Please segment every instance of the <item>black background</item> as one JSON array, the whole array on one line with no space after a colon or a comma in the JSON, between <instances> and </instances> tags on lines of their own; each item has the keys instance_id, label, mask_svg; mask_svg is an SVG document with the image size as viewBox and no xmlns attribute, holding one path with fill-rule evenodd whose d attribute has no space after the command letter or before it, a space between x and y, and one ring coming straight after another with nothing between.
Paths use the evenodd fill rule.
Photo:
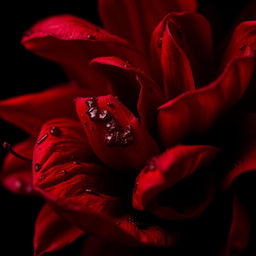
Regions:
<instances>
[{"instance_id":1,"label":"black background","mask_svg":"<svg viewBox=\"0 0 256 256\"><path fill-rule=\"evenodd\" d=\"M61 69L55 64L42 59L24 50L19 42L24 31L37 21L50 15L68 13L83 17L95 23L101 25L97 13L97 0L92 0L59 2L52 0L51 2L41 1L35 1L32 3L24 1L17 3L11 1L7 2L1 3L1 60L0 99L31 92L39 91L52 85L66 80L65 76ZM37 198L12 195L0 187L0 256L6 256L19 255L32 256L33 252L32 245L33 227L36 215L41 206L42 202ZM224 32L229 27L234 16L246 1L234 1L215 1L202 1L201 9L206 12L206 3L211 2L215 4L220 12L221 20L221 24ZM0 140L6 140L11 142L15 142L22 139L25 135L17 129L10 125L0 121ZM69 255L77 255L71 247ZM0 159L3 155L0 148Z\"/></svg>"}]
</instances>

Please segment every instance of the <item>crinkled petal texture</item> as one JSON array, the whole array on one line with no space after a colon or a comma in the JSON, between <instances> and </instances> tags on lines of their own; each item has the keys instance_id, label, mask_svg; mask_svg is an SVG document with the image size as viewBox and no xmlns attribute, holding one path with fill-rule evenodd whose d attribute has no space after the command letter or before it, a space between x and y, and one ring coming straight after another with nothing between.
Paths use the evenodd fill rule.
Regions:
<instances>
[{"instance_id":1,"label":"crinkled petal texture","mask_svg":"<svg viewBox=\"0 0 256 256\"><path fill-rule=\"evenodd\" d=\"M75 80L81 86L91 89L93 95L101 95L106 93L107 89L104 85L104 80L90 68L89 63L90 60L96 57L103 56L119 56L127 60L137 63L141 66L145 66L143 63L143 59L140 55L130 48L129 44L124 40L112 35L96 26L82 19L69 15L61 15L48 18L41 21L34 25L25 35L22 41L23 45L29 50L45 58L49 59L58 63L62 66L69 76L71 80Z\"/></svg>"},{"instance_id":2,"label":"crinkled petal texture","mask_svg":"<svg viewBox=\"0 0 256 256\"><path fill-rule=\"evenodd\" d=\"M175 220L191 218L198 216L210 203L214 197L214 187L206 177L210 174L209 169L203 171L208 173L207 174L196 178L191 180L188 178L211 162L219 151L217 148L210 146L189 146L179 145L168 150L160 156L152 159L148 166L144 168L137 178L133 198L133 205L136 209L141 210L147 208L154 214L160 217L171 220ZM183 184L182 184L184 180L190 181ZM192 182L192 187L188 184ZM182 190L185 195L181 195ZM181 189L177 189L180 185Z\"/></svg>"},{"instance_id":3,"label":"crinkled petal texture","mask_svg":"<svg viewBox=\"0 0 256 256\"><path fill-rule=\"evenodd\" d=\"M152 59L152 63L154 71L157 72L156 79L163 85L166 99L170 99L182 93L203 85L208 81L211 76L213 64L213 52L211 30L210 25L204 17L196 13L171 13L166 16L159 24L153 32L151 45Z\"/></svg>"},{"instance_id":4,"label":"crinkled petal texture","mask_svg":"<svg viewBox=\"0 0 256 256\"><path fill-rule=\"evenodd\" d=\"M44 125L39 136L41 137L49 133L49 137L39 144L36 144L34 151L34 182L39 193L44 196L55 210L62 216L82 229L91 233L101 236L105 239L132 245L139 244L159 246L170 246L176 241L176 233L168 232L157 226L153 225L149 225L146 229L142 229L133 218L133 211L127 211L127 207L125 201L120 197L125 186L125 182L119 179L120 173L111 171L111 170L96 163L97 159L92 163L92 152L82 128L77 122L62 119L60 120L54 120ZM51 133L53 126L55 131Z\"/></svg>"},{"instance_id":5,"label":"crinkled petal texture","mask_svg":"<svg viewBox=\"0 0 256 256\"><path fill-rule=\"evenodd\" d=\"M93 66L107 77L110 83L112 90L112 95L117 95L123 103L131 109L133 109L139 113L140 121L148 130L152 130L154 127L157 109L164 101L164 98L161 90L157 84L144 72L140 69L136 67L132 64L128 63L121 59L116 57L100 57L102 58L97 58L92 61Z\"/></svg>"},{"instance_id":6,"label":"crinkled petal texture","mask_svg":"<svg viewBox=\"0 0 256 256\"><path fill-rule=\"evenodd\" d=\"M16 157L12 154L9 153L4 160L0 176L1 182L5 188L14 193L23 194L34 194L35 192L33 188L32 179L32 163L29 161L25 161ZM29 159L32 159L33 149L35 141L33 137L19 143L13 147L14 151Z\"/></svg>"},{"instance_id":7,"label":"crinkled petal texture","mask_svg":"<svg viewBox=\"0 0 256 256\"><path fill-rule=\"evenodd\" d=\"M220 115L226 112L235 105L244 94L247 89L255 67L255 58L253 49L254 45L248 44L247 50L241 52L239 58L234 52L223 72L218 79L207 86L200 89L185 93L168 102L159 108L158 121L159 132L162 143L166 146L172 145L184 139L186 136L204 133L214 122ZM240 37L247 37L244 28L240 34ZM237 30L244 26L252 26L246 22L245 24L239 26ZM255 34L252 40L255 43ZM240 43L237 47L241 47Z\"/></svg>"},{"instance_id":8,"label":"crinkled petal texture","mask_svg":"<svg viewBox=\"0 0 256 256\"><path fill-rule=\"evenodd\" d=\"M46 204L41 210L37 218L35 225L34 244L34 248L35 256L40 256L46 253L53 252L59 250L72 243L81 236L85 234L85 232L81 230L55 213L51 207Z\"/></svg>"},{"instance_id":9,"label":"crinkled petal texture","mask_svg":"<svg viewBox=\"0 0 256 256\"><path fill-rule=\"evenodd\" d=\"M57 86L47 90L37 93L28 94L0 101L0 118L17 126L22 129L30 135L37 136L40 129L43 124L47 121L51 119L61 117L65 117L75 119L76 117L75 109L73 105L73 100L78 96L85 96L90 95L89 91L82 89L78 87L73 83L70 84Z\"/></svg>"},{"instance_id":10,"label":"crinkled petal texture","mask_svg":"<svg viewBox=\"0 0 256 256\"><path fill-rule=\"evenodd\" d=\"M88 98L79 98L76 100L77 112L87 135L90 144L97 156L106 164L114 169L130 171L137 170L143 167L148 159L159 153L159 149L158 146L154 140L148 133L144 126L140 124L139 120L116 98L113 96L109 95L107 96L103 96L96 99ZM93 101L95 101L94 105L91 105Z\"/></svg>"},{"instance_id":11,"label":"crinkled petal texture","mask_svg":"<svg viewBox=\"0 0 256 256\"><path fill-rule=\"evenodd\" d=\"M197 7L197 4L195 0L171 0L173 1L165 0L126 0L122 1L116 0L99 0L99 9L101 18L105 27L112 33L120 36L130 41L140 49L143 51L147 50L149 45L148 44L151 34L156 26L160 21L167 13L172 12L195 11Z\"/></svg>"}]
</instances>

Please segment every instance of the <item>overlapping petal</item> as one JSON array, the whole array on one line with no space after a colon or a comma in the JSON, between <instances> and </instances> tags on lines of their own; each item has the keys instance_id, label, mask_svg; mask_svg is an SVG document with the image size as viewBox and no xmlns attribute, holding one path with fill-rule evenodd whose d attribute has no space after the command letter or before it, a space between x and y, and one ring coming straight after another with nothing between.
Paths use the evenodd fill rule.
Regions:
<instances>
[{"instance_id":1,"label":"overlapping petal","mask_svg":"<svg viewBox=\"0 0 256 256\"><path fill-rule=\"evenodd\" d=\"M164 98L160 88L152 79L139 68L118 58L114 57L103 57L92 60L92 64L108 78L111 84L113 95L117 95L125 105L134 109L138 112L140 118L140 122L146 127L150 130L154 126L156 115L158 105L159 107L163 102Z\"/></svg>"},{"instance_id":2,"label":"overlapping petal","mask_svg":"<svg viewBox=\"0 0 256 256\"><path fill-rule=\"evenodd\" d=\"M143 51L147 50L149 45L148 43L150 39L151 34L156 26L165 15L170 12L195 11L197 7L197 4L195 0L175 0L171 1L165 0L126 0L122 1L116 0L99 0L99 7L100 15L104 25L110 33L116 34L130 41L140 49Z\"/></svg>"},{"instance_id":3,"label":"overlapping petal","mask_svg":"<svg viewBox=\"0 0 256 256\"><path fill-rule=\"evenodd\" d=\"M82 89L78 87L73 83L71 84L63 85L54 87L50 89L37 93L33 93L4 100L0 102L0 118L17 126L32 135L37 136L40 129L43 123L53 118L64 117L76 119L75 109L73 105L73 100L78 96L85 96L90 95L89 91Z\"/></svg>"},{"instance_id":4,"label":"overlapping petal","mask_svg":"<svg viewBox=\"0 0 256 256\"><path fill-rule=\"evenodd\" d=\"M137 178L133 198L133 205L136 209L141 210L148 208L155 214L163 218L172 219L177 219L190 218L200 214L209 204L213 199L214 194L212 190L212 186L207 187L205 194L200 195L202 200L196 205L192 205L192 209L188 209L187 212L180 213L172 206L161 206L157 201L157 197L162 193L169 190L172 193L170 189L179 184L183 180L187 178L213 160L219 150L217 148L210 146L186 146L180 145L170 149L156 158L152 159L148 166L144 168ZM198 187L205 184L197 184L196 186ZM192 191L190 192L186 191L186 193L192 193ZM167 197L167 203L168 201L168 195Z\"/></svg>"},{"instance_id":5,"label":"overlapping petal","mask_svg":"<svg viewBox=\"0 0 256 256\"><path fill-rule=\"evenodd\" d=\"M211 77L213 64L213 52L211 30L210 25L204 17L196 13L171 13L166 16L159 24L154 31L151 44L152 50L152 63L154 70L158 73L156 78L163 83L166 98L170 99L186 91L192 90L205 84L209 79Z\"/></svg>"},{"instance_id":6,"label":"overlapping petal","mask_svg":"<svg viewBox=\"0 0 256 256\"><path fill-rule=\"evenodd\" d=\"M143 167L148 159L159 152L158 146L152 137L148 133L144 126L140 124L137 118L117 99L113 96L109 95L96 98L79 98L76 100L77 112L88 138L90 144L97 156L107 165L118 170L137 170Z\"/></svg>"},{"instance_id":7,"label":"overlapping petal","mask_svg":"<svg viewBox=\"0 0 256 256\"><path fill-rule=\"evenodd\" d=\"M85 234L85 232L81 230L58 215L56 214L50 206L46 204L41 210L37 218L35 225L34 246L35 256L39 256L52 252L59 250L72 243L81 236Z\"/></svg>"},{"instance_id":8,"label":"overlapping petal","mask_svg":"<svg viewBox=\"0 0 256 256\"><path fill-rule=\"evenodd\" d=\"M128 212L122 197L122 190L124 190L125 183L119 179L119 174L101 166L99 164L90 162L92 158L89 153L89 145L83 132L82 127L78 126L76 122L62 119L49 122L42 129L39 138L41 138L55 127L55 132L50 134L42 143L36 145L34 151L34 162L33 166L34 174L34 182L38 192L45 197L58 213L66 218L84 230L102 237L106 239L120 242L128 244L142 244L149 245L170 246L175 242L176 238L173 233L166 231L159 227L151 224L147 228L143 229L139 226L134 218L132 211Z\"/></svg>"},{"instance_id":9,"label":"overlapping petal","mask_svg":"<svg viewBox=\"0 0 256 256\"><path fill-rule=\"evenodd\" d=\"M93 93L92 95L100 95L106 93L107 88L104 85L104 80L90 68L89 61L95 57L104 56L118 56L136 63L137 62L144 67L142 56L132 49L126 41L110 34L96 26L82 19L69 15L61 15L57 16L51 17L35 24L25 35L22 41L23 45L29 50L43 57L59 63L65 70L71 79L77 81L79 85L91 89Z\"/></svg>"},{"instance_id":10,"label":"overlapping petal","mask_svg":"<svg viewBox=\"0 0 256 256\"><path fill-rule=\"evenodd\" d=\"M6 157L3 163L2 169L0 175L1 182L5 188L14 193L23 194L34 194L33 186L32 181L32 162L23 160L18 158L12 154L10 152ZM32 159L33 148L34 146L35 140L34 138L30 138L18 144L13 147L14 151L29 159Z\"/></svg>"}]
</instances>

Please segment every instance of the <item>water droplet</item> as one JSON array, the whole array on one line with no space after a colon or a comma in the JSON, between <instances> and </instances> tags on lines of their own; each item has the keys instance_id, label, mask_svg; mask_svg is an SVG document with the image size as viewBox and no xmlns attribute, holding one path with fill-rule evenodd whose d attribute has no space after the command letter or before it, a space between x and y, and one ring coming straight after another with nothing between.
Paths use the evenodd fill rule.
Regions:
<instances>
[{"instance_id":1,"label":"water droplet","mask_svg":"<svg viewBox=\"0 0 256 256\"><path fill-rule=\"evenodd\" d=\"M119 129L119 127L117 123L114 119L112 119L107 123L106 124L106 129L108 132L112 132L120 130Z\"/></svg>"},{"instance_id":2,"label":"water droplet","mask_svg":"<svg viewBox=\"0 0 256 256\"><path fill-rule=\"evenodd\" d=\"M99 120L106 121L110 120L111 118L111 116L109 112L110 111L104 110L100 112L99 115Z\"/></svg>"},{"instance_id":3,"label":"water droplet","mask_svg":"<svg viewBox=\"0 0 256 256\"><path fill-rule=\"evenodd\" d=\"M56 126L52 127L50 131L51 135L52 135L57 137L61 135L61 131L59 127L54 127Z\"/></svg>"},{"instance_id":4,"label":"water droplet","mask_svg":"<svg viewBox=\"0 0 256 256\"><path fill-rule=\"evenodd\" d=\"M47 139L48 135L49 134L46 134L44 135L40 138L38 139L37 144L40 145L41 144Z\"/></svg>"},{"instance_id":5,"label":"water droplet","mask_svg":"<svg viewBox=\"0 0 256 256\"><path fill-rule=\"evenodd\" d=\"M126 129L123 133L121 139L122 146L123 145L129 145L133 143L134 141L134 134L133 129L131 125L128 125Z\"/></svg>"},{"instance_id":6,"label":"water droplet","mask_svg":"<svg viewBox=\"0 0 256 256\"><path fill-rule=\"evenodd\" d=\"M164 38L160 37L157 42L157 47L160 48L162 47L162 43L163 39Z\"/></svg>"},{"instance_id":7,"label":"water droplet","mask_svg":"<svg viewBox=\"0 0 256 256\"><path fill-rule=\"evenodd\" d=\"M107 106L113 108L114 108L114 104L111 102L107 102Z\"/></svg>"},{"instance_id":8,"label":"water droplet","mask_svg":"<svg viewBox=\"0 0 256 256\"><path fill-rule=\"evenodd\" d=\"M36 163L34 167L35 172L36 172L40 171L42 167L41 166L39 163Z\"/></svg>"},{"instance_id":9,"label":"water droplet","mask_svg":"<svg viewBox=\"0 0 256 256\"><path fill-rule=\"evenodd\" d=\"M45 175L41 175L39 178L40 181L41 179L41 181L45 179L47 177Z\"/></svg>"},{"instance_id":10,"label":"water droplet","mask_svg":"<svg viewBox=\"0 0 256 256\"><path fill-rule=\"evenodd\" d=\"M244 45L241 45L239 49L241 50L239 51L245 51L248 45L246 44L242 44Z\"/></svg>"},{"instance_id":11,"label":"water droplet","mask_svg":"<svg viewBox=\"0 0 256 256\"><path fill-rule=\"evenodd\" d=\"M153 159L149 160L145 168L144 167L144 172L154 171L156 168L156 159L155 158L151 158Z\"/></svg>"},{"instance_id":12,"label":"water droplet","mask_svg":"<svg viewBox=\"0 0 256 256\"><path fill-rule=\"evenodd\" d=\"M91 194L97 196L100 194L90 188L86 188L84 191L84 193Z\"/></svg>"},{"instance_id":13,"label":"water droplet","mask_svg":"<svg viewBox=\"0 0 256 256\"><path fill-rule=\"evenodd\" d=\"M74 166L75 165L79 165L81 163L78 161L73 161Z\"/></svg>"},{"instance_id":14,"label":"water droplet","mask_svg":"<svg viewBox=\"0 0 256 256\"><path fill-rule=\"evenodd\" d=\"M141 229L146 229L147 227L146 223L141 220L137 217L133 215L134 216L129 215L131 216L128 216L128 222L136 226Z\"/></svg>"},{"instance_id":15,"label":"water droplet","mask_svg":"<svg viewBox=\"0 0 256 256\"><path fill-rule=\"evenodd\" d=\"M67 173L67 171L63 169L64 170L62 170L55 172L55 175L66 175Z\"/></svg>"},{"instance_id":16,"label":"water droplet","mask_svg":"<svg viewBox=\"0 0 256 256\"><path fill-rule=\"evenodd\" d=\"M96 36L92 34L88 34L87 37L89 40L95 40L96 38Z\"/></svg>"},{"instance_id":17,"label":"water droplet","mask_svg":"<svg viewBox=\"0 0 256 256\"><path fill-rule=\"evenodd\" d=\"M119 226L121 224L118 220L117 222L114 223Z\"/></svg>"}]
</instances>

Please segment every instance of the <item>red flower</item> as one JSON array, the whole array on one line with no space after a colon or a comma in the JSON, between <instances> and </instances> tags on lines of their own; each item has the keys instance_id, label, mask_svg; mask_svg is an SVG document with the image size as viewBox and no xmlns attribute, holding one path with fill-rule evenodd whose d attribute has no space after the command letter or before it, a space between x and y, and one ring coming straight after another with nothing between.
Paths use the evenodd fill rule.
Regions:
<instances>
[{"instance_id":1,"label":"red flower","mask_svg":"<svg viewBox=\"0 0 256 256\"><path fill-rule=\"evenodd\" d=\"M22 42L25 47L38 55L59 63L66 71L72 82L43 92L0 101L0 117L26 131L32 137L16 146L10 151L19 152L26 158L33 157L31 176L31 163L8 153L1 176L3 186L15 193L38 194L46 199L47 203L39 214L36 224L34 247L37 256L60 249L76 240L79 236L86 235L82 255L138 255L142 253L162 255L184 255L190 253L200 255L240 255L253 241L255 218L252 213L256 209L251 193L246 193L250 180L255 179L256 161L256 126L255 103L251 98L250 92L255 92L256 21L242 22L237 26L221 59L216 58L210 25L202 15L196 12L197 6L195 0L140 0L99 0L99 7L102 20L107 31L97 27L82 19L67 15L48 18L34 25L25 35Z\"/></svg>"}]
</instances>

